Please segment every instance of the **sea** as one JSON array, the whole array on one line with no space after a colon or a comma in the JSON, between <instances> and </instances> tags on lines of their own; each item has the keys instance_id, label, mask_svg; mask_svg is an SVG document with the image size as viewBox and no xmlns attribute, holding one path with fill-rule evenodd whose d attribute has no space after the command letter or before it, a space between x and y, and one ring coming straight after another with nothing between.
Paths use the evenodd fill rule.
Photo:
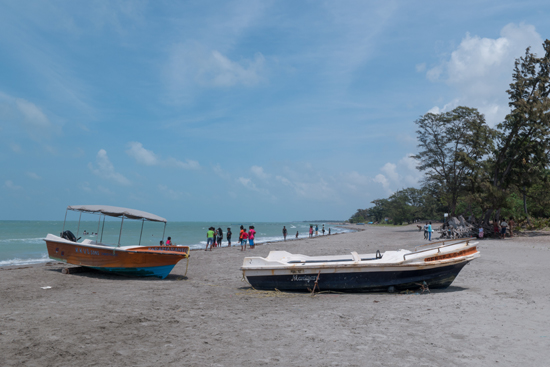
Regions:
<instances>
[{"instance_id":1,"label":"sea","mask_svg":"<svg viewBox=\"0 0 550 367\"><path fill-rule=\"evenodd\" d=\"M50 261L47 254L46 244L43 239L48 233L59 235L63 230L71 230L77 237L99 240L103 243L115 246L120 242L120 246L135 246L139 243L143 246L158 245L163 236L164 223L152 222L143 222L143 231L140 239L142 221L125 220L121 225L121 220L108 218L104 221L69 221L65 222L61 221L0 221L0 267L7 266L36 264ZM328 223L306 222L258 222L254 223L206 222L168 222L165 229L164 240L169 236L176 245L188 245L192 249L204 248L206 244L206 233L209 227L222 228L224 233L223 246L227 245L226 234L229 227L232 232L232 245L236 245L238 241L240 226L247 228L253 224L256 231L256 243L276 242L283 240L282 230L285 225L288 231L287 240L295 239L298 232L298 238L305 238L309 236L309 225L318 225L320 236L323 223L327 234L330 227L332 233L342 233L351 231Z\"/></svg>"}]
</instances>

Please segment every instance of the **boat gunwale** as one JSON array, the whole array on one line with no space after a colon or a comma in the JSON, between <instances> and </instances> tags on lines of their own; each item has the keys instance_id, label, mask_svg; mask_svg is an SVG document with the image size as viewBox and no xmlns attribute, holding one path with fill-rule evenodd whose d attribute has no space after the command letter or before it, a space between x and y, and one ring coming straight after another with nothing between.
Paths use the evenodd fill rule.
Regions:
<instances>
[{"instance_id":1,"label":"boat gunwale","mask_svg":"<svg viewBox=\"0 0 550 367\"><path fill-rule=\"evenodd\" d=\"M168 248L172 246L143 246L144 250L137 250L136 247L138 246L133 246L115 247L107 245L90 244L86 244L75 242L69 241L54 235L51 235L60 239L59 240L44 238L43 239L46 243L49 242L75 246L86 247L97 249L112 251L119 251L127 253L132 253L166 255L177 255L187 257L189 257L189 253L190 249L189 246L173 246L174 247L181 248L185 247L188 249L187 253L178 251L162 250L151 250L146 247L164 247Z\"/></svg>"}]
</instances>

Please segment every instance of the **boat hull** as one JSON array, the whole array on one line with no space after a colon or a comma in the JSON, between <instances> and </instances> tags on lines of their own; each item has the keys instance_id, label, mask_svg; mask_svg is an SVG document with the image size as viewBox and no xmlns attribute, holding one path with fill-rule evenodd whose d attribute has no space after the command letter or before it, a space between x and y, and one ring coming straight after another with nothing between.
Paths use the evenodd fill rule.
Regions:
<instances>
[{"instance_id":1,"label":"boat hull","mask_svg":"<svg viewBox=\"0 0 550 367\"><path fill-rule=\"evenodd\" d=\"M383 270L369 269L365 271L355 271L343 269L339 271L326 269L309 269L307 273L293 273L289 270L286 274L256 275L250 270L242 270L248 281L254 288L262 290L284 290L297 291L312 290L318 275L318 284L315 290L322 291L330 290L335 291L357 292L386 291L393 286L395 290L418 289L425 283L432 289L443 289L449 287L462 269L470 261L463 261L456 263L434 267L412 267L408 269Z\"/></svg>"},{"instance_id":2,"label":"boat hull","mask_svg":"<svg viewBox=\"0 0 550 367\"><path fill-rule=\"evenodd\" d=\"M129 276L157 277L163 279L167 276L179 261L188 257L188 247L185 247L187 252L180 248L173 248L165 246L161 247L149 247L126 249L114 248L103 246L95 246L78 243L74 243L63 240L58 241L45 239L48 251L48 255L52 259L70 264L88 267L105 272Z\"/></svg>"}]
</instances>

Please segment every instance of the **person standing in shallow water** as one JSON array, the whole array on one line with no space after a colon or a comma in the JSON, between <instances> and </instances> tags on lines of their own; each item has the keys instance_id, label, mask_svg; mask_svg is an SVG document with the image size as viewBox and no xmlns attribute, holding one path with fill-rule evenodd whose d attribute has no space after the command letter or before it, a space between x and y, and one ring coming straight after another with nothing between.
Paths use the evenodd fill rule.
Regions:
<instances>
[{"instance_id":1,"label":"person standing in shallow water","mask_svg":"<svg viewBox=\"0 0 550 367\"><path fill-rule=\"evenodd\" d=\"M315 236L318 236L318 225L316 225L315 228Z\"/></svg>"},{"instance_id":2,"label":"person standing in shallow water","mask_svg":"<svg viewBox=\"0 0 550 367\"><path fill-rule=\"evenodd\" d=\"M323 223L322 228L322 234L324 237L325 233L325 228Z\"/></svg>"},{"instance_id":3,"label":"person standing in shallow water","mask_svg":"<svg viewBox=\"0 0 550 367\"><path fill-rule=\"evenodd\" d=\"M231 237L232 235L231 228L227 228L227 235L228 247L231 247Z\"/></svg>"},{"instance_id":4,"label":"person standing in shallow water","mask_svg":"<svg viewBox=\"0 0 550 367\"><path fill-rule=\"evenodd\" d=\"M217 230L217 242L219 247L222 247L223 237L223 232L220 226Z\"/></svg>"},{"instance_id":5,"label":"person standing in shallow water","mask_svg":"<svg viewBox=\"0 0 550 367\"><path fill-rule=\"evenodd\" d=\"M283 230L282 231L284 239L284 242L285 240L286 242L287 232L286 226L283 226Z\"/></svg>"},{"instance_id":6,"label":"person standing in shallow water","mask_svg":"<svg viewBox=\"0 0 550 367\"><path fill-rule=\"evenodd\" d=\"M314 226L310 225L309 232L309 236L310 238L313 237L313 227Z\"/></svg>"}]
</instances>

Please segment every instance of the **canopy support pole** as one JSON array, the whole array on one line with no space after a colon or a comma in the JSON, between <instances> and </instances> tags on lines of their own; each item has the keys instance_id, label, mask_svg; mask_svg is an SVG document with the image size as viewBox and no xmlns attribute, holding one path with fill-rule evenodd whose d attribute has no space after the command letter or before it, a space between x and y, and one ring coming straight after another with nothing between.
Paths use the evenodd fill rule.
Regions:
<instances>
[{"instance_id":1,"label":"canopy support pole","mask_svg":"<svg viewBox=\"0 0 550 367\"><path fill-rule=\"evenodd\" d=\"M78 224L76 237L78 238L79 230L80 223L81 219L81 216L82 212L80 212L79 218L79 222Z\"/></svg>"},{"instance_id":2,"label":"canopy support pole","mask_svg":"<svg viewBox=\"0 0 550 367\"><path fill-rule=\"evenodd\" d=\"M141 242L143 227L144 223L144 219L142 219L142 224L141 228L140 237L139 241L138 246L140 246Z\"/></svg>"},{"instance_id":3,"label":"canopy support pole","mask_svg":"<svg viewBox=\"0 0 550 367\"><path fill-rule=\"evenodd\" d=\"M122 216L121 226L119 234L118 246L116 247L120 247L120 242L122 230L124 220L124 216Z\"/></svg>"},{"instance_id":4,"label":"canopy support pole","mask_svg":"<svg viewBox=\"0 0 550 367\"><path fill-rule=\"evenodd\" d=\"M103 223L102 228L102 234L100 239L100 243L102 243L102 239L104 228L105 218L106 216L104 215Z\"/></svg>"},{"instance_id":5,"label":"canopy support pole","mask_svg":"<svg viewBox=\"0 0 550 367\"><path fill-rule=\"evenodd\" d=\"M98 221L98 227L96 233L96 241L97 243L97 239L100 225L101 221L101 213L100 213Z\"/></svg>"},{"instance_id":6,"label":"canopy support pole","mask_svg":"<svg viewBox=\"0 0 550 367\"><path fill-rule=\"evenodd\" d=\"M66 209L66 214L65 215L64 222L63 226L62 233L64 232L64 228L65 226L66 220L68 209Z\"/></svg>"},{"instance_id":7,"label":"canopy support pole","mask_svg":"<svg viewBox=\"0 0 550 367\"><path fill-rule=\"evenodd\" d=\"M162 241L164 244L164 238L166 226L166 221L164 227L163 232Z\"/></svg>"}]
</instances>

